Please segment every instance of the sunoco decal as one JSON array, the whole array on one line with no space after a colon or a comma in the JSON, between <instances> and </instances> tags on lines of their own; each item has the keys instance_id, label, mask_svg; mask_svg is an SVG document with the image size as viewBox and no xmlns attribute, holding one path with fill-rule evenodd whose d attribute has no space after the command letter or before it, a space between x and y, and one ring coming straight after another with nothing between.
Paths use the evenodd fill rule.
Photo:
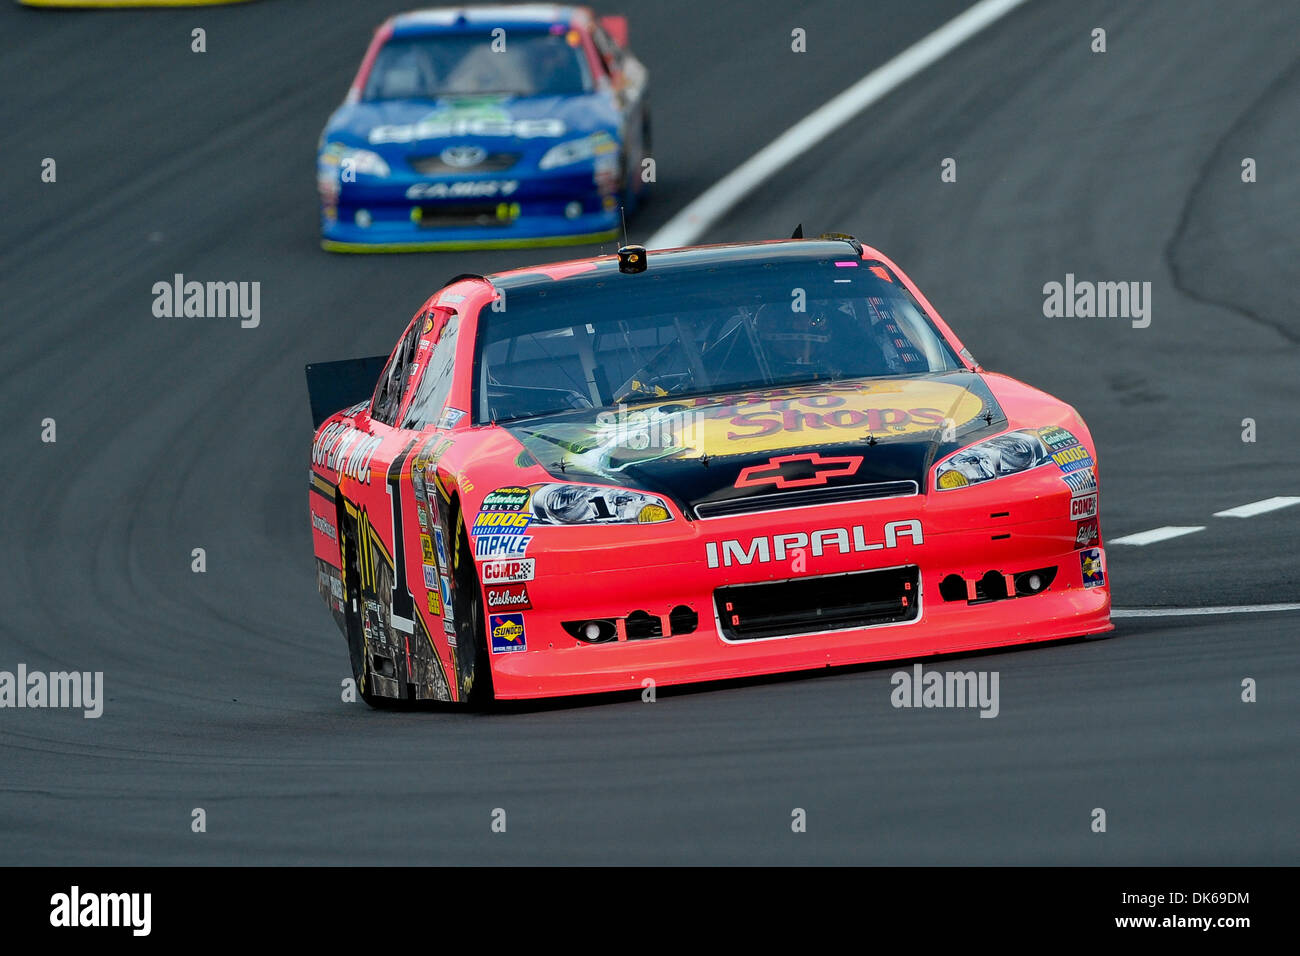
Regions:
<instances>
[{"instance_id":1,"label":"sunoco decal","mask_svg":"<svg viewBox=\"0 0 1300 956\"><path fill-rule=\"evenodd\" d=\"M526 635L523 614L491 614L489 618L489 630L491 641L491 650L492 654L518 652L526 650Z\"/></svg>"}]
</instances>

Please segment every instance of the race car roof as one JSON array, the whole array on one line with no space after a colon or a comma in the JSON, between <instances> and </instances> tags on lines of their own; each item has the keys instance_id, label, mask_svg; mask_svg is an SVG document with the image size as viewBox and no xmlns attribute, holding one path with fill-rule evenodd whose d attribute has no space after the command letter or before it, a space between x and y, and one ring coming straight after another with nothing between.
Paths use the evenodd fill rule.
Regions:
<instances>
[{"instance_id":1,"label":"race car roof","mask_svg":"<svg viewBox=\"0 0 1300 956\"><path fill-rule=\"evenodd\" d=\"M579 8L553 4L520 4L516 5L500 5L432 8L400 14L392 18L393 34L397 36L424 34L436 32L503 27L535 27L558 24L568 27L579 13Z\"/></svg>"},{"instance_id":2,"label":"race car roof","mask_svg":"<svg viewBox=\"0 0 1300 956\"><path fill-rule=\"evenodd\" d=\"M650 250L646 257L647 267L644 273L629 275L620 274L617 255L530 267L487 275L483 277L495 287L506 291L531 289L555 283L600 281L609 278L626 281L632 286L639 282L652 282L654 276L731 264L794 263L802 261L813 263L831 258L855 260L860 258L857 248L847 239L802 239L713 245L667 250ZM580 268L589 262L594 268Z\"/></svg>"}]
</instances>

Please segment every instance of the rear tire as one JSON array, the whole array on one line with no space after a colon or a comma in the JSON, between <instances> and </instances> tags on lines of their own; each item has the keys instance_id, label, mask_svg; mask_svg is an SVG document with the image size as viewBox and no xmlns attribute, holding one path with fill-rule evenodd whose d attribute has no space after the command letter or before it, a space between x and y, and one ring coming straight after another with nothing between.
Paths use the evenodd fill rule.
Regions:
<instances>
[{"instance_id":1,"label":"rear tire","mask_svg":"<svg viewBox=\"0 0 1300 956\"><path fill-rule=\"evenodd\" d=\"M366 651L362 613L364 597L361 591L355 529L348 523L340 521L338 527L340 532L339 541L342 558L345 596L344 612L347 644L352 671L358 694L364 702L374 709L391 709L398 701L372 693L373 677L369 656Z\"/></svg>"}]
</instances>

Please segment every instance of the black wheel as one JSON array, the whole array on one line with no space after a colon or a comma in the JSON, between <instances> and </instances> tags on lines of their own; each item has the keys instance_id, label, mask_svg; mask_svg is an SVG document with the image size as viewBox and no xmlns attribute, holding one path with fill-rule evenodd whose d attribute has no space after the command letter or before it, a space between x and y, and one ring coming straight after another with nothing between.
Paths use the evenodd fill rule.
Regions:
<instances>
[{"instance_id":1,"label":"black wheel","mask_svg":"<svg viewBox=\"0 0 1300 956\"><path fill-rule=\"evenodd\" d=\"M453 608L457 641L456 665L460 700L471 708L486 708L494 699L494 694L486 638L486 623L483 611L482 594L468 535L461 512L456 511L453 539L455 543L452 560Z\"/></svg>"},{"instance_id":2,"label":"black wheel","mask_svg":"<svg viewBox=\"0 0 1300 956\"><path fill-rule=\"evenodd\" d=\"M356 532L349 522L340 521L338 525L340 546L343 568L345 598L344 611L347 641L352 672L357 689L363 701L373 708L380 709L391 708L396 701L373 693L373 675L369 655L366 650L363 618L365 597L362 593Z\"/></svg>"}]
</instances>

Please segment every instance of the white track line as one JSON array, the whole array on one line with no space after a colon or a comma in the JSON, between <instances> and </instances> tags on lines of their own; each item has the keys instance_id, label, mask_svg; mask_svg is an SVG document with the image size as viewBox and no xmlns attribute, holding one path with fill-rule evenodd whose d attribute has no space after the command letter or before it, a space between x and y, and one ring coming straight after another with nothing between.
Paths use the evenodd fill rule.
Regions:
<instances>
[{"instance_id":1,"label":"white track line","mask_svg":"<svg viewBox=\"0 0 1300 956\"><path fill-rule=\"evenodd\" d=\"M1223 606L1192 608L1146 608L1112 609L1110 616L1124 618L1217 615L1240 613L1256 613L1300 610L1300 603L1284 603L1279 604L1240 606Z\"/></svg>"},{"instance_id":2,"label":"white track line","mask_svg":"<svg viewBox=\"0 0 1300 956\"><path fill-rule=\"evenodd\" d=\"M864 77L802 119L690 203L649 238L645 244L652 250L690 245L749 193L788 163L804 153L862 111L1021 4L1026 0L982 0Z\"/></svg>"},{"instance_id":3,"label":"white track line","mask_svg":"<svg viewBox=\"0 0 1300 956\"><path fill-rule=\"evenodd\" d=\"M1126 545L1142 546L1205 530L1205 526L1166 526L1155 529L1108 540L1107 545L1121 544Z\"/></svg>"},{"instance_id":4,"label":"white track line","mask_svg":"<svg viewBox=\"0 0 1300 956\"><path fill-rule=\"evenodd\" d=\"M1300 503L1300 497L1274 497L1215 513L1214 517L1231 517L1246 518L1288 507Z\"/></svg>"}]
</instances>

